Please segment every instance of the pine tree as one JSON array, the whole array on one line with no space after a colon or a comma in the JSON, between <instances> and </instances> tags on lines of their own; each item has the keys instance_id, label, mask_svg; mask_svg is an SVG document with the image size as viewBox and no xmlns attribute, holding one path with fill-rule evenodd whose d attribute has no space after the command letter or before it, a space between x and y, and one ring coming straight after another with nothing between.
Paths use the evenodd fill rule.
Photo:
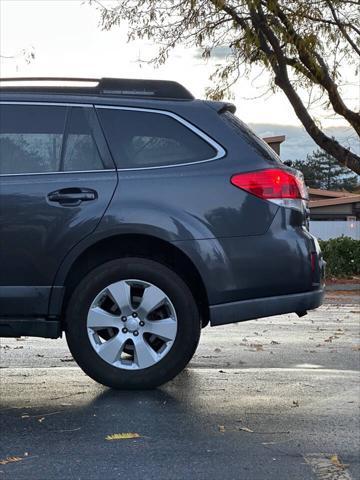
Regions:
<instances>
[{"instance_id":1,"label":"pine tree","mask_svg":"<svg viewBox=\"0 0 360 480\"><path fill-rule=\"evenodd\" d=\"M314 188L320 188L330 190L343 190L352 191L358 186L360 177L345 167L340 166L336 159L321 149L316 149L313 153L308 155L305 161L299 160L294 161L292 166L303 173L307 186Z\"/></svg>"}]
</instances>

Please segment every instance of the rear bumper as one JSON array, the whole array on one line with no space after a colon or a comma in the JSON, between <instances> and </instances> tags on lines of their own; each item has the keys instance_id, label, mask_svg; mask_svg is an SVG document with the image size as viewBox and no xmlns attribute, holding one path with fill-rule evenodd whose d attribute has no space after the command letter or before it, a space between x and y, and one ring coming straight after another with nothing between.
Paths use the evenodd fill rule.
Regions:
<instances>
[{"instance_id":1,"label":"rear bumper","mask_svg":"<svg viewBox=\"0 0 360 480\"><path fill-rule=\"evenodd\" d=\"M323 288L313 291L287 295L276 296L245 300L210 306L210 324L213 326L239 322L264 317L295 312L302 313L318 307L322 304L324 295L324 289Z\"/></svg>"}]
</instances>

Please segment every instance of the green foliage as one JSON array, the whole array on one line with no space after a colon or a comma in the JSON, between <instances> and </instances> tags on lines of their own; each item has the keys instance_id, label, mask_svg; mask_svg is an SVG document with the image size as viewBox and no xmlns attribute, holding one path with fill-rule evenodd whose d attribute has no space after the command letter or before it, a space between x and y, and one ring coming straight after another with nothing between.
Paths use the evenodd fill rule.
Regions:
<instances>
[{"instance_id":1,"label":"green foliage","mask_svg":"<svg viewBox=\"0 0 360 480\"><path fill-rule=\"evenodd\" d=\"M303 173L307 186L313 188L320 188L330 190L343 190L352 191L358 186L360 177L347 168L340 166L337 160L327 153L320 149L316 149L311 155L307 155L306 161L298 160L294 161L292 166Z\"/></svg>"},{"instance_id":2,"label":"green foliage","mask_svg":"<svg viewBox=\"0 0 360 480\"><path fill-rule=\"evenodd\" d=\"M355 240L349 237L342 236L338 238L332 239L325 241L319 240L320 246L322 250L324 258L327 263L326 270L327 277L335 277L342 278L360 275L360 240Z\"/></svg>"}]
</instances>

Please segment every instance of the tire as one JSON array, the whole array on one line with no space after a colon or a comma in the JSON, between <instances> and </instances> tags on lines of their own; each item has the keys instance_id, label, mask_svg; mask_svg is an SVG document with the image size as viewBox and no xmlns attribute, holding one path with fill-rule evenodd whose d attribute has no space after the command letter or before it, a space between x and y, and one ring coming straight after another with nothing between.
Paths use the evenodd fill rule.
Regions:
<instances>
[{"instance_id":1,"label":"tire","mask_svg":"<svg viewBox=\"0 0 360 480\"><path fill-rule=\"evenodd\" d=\"M128 257L107 262L96 268L86 275L78 285L72 294L66 310L65 323L66 336L69 348L75 360L83 371L93 379L103 385L117 389L147 389L154 388L170 380L183 370L194 354L199 341L201 326L199 311L190 290L181 278L173 271L163 264L143 258ZM160 306L147 311L148 305L156 304L158 298ZM99 326L107 323L111 323L111 327L99 330ZM130 298L127 308L124 298ZM121 353L115 351L121 343ZM160 335L151 333L160 329Z\"/></svg>"}]
</instances>

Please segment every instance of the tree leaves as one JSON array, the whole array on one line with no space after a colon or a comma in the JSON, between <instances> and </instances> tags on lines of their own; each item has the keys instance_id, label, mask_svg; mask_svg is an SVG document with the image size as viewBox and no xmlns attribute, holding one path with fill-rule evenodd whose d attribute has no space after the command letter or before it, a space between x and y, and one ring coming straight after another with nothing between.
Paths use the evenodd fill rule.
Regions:
<instances>
[{"instance_id":1,"label":"tree leaves","mask_svg":"<svg viewBox=\"0 0 360 480\"><path fill-rule=\"evenodd\" d=\"M233 2L226 0L181 0L177 2L150 0L118 0L107 6L96 0L90 0L100 11L102 28L108 30L125 20L128 25L128 40L147 38L160 47L157 54L150 62L160 66L168 59L170 51L177 46L190 47L199 46L205 59L216 48L229 48L229 53L216 68L210 78L212 85L206 92L210 98L219 100L228 94L239 78L250 73L253 65L259 65L269 72L271 77L269 89L281 88L287 97L299 119L315 142L345 166L360 174L360 157L334 139L327 136L298 93L298 89L306 90L310 99L314 96L331 116L335 114L347 121L360 136L360 116L356 109L347 106L339 84L346 75L341 75L343 69L358 66L358 54L360 31L360 19L357 2L344 0L319 0L312 2L305 0L268 0L251 2L244 0Z\"/></svg>"}]
</instances>

